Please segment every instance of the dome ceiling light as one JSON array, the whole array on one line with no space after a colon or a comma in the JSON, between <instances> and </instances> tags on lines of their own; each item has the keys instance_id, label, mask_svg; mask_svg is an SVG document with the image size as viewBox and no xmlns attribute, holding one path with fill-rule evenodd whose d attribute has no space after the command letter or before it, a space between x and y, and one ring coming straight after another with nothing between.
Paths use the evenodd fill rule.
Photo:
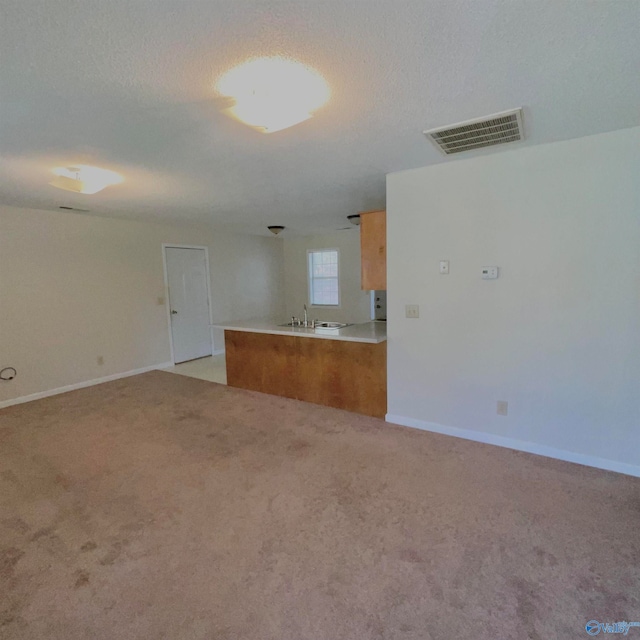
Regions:
<instances>
[{"instance_id":1,"label":"dome ceiling light","mask_svg":"<svg viewBox=\"0 0 640 640\"><path fill-rule=\"evenodd\" d=\"M234 101L234 105L223 110L224 113L263 133L272 133L293 126L311 118L314 112L325 104L330 96L329 86L322 76L314 69L302 63L282 57L263 57L250 60L226 72L217 82L216 89L219 94Z\"/></svg>"},{"instance_id":2,"label":"dome ceiling light","mask_svg":"<svg viewBox=\"0 0 640 640\"><path fill-rule=\"evenodd\" d=\"M52 169L52 173L56 176L49 184L54 187L69 191L85 194L94 194L104 189L109 186L121 183L124 179L123 176L116 172L89 165L77 165L70 167L57 167Z\"/></svg>"},{"instance_id":3,"label":"dome ceiling light","mask_svg":"<svg viewBox=\"0 0 640 640\"><path fill-rule=\"evenodd\" d=\"M276 236L282 232L285 228L284 226L276 225L272 225L267 227L270 232Z\"/></svg>"}]
</instances>

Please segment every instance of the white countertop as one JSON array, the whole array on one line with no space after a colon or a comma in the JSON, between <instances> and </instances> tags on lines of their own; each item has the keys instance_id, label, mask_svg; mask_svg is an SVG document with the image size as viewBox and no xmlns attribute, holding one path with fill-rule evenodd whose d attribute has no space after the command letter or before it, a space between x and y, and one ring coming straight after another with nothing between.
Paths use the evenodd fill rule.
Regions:
<instances>
[{"instance_id":1,"label":"white countertop","mask_svg":"<svg viewBox=\"0 0 640 640\"><path fill-rule=\"evenodd\" d=\"M339 329L333 329L280 326L283 322L279 323L275 320L253 320L224 324L212 325L216 328L238 331L280 335L339 340L344 341L371 343L378 343L386 341L386 322L373 321L365 323L352 325Z\"/></svg>"}]
</instances>

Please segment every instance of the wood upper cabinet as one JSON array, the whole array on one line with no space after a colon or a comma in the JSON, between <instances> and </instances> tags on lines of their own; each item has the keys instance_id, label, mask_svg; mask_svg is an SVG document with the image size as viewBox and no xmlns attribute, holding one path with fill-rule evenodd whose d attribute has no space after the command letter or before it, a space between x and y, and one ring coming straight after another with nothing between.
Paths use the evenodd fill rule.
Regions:
<instances>
[{"instance_id":1,"label":"wood upper cabinet","mask_svg":"<svg viewBox=\"0 0 640 640\"><path fill-rule=\"evenodd\" d=\"M360 212L361 263L361 289L366 290L387 290L386 273L386 210Z\"/></svg>"}]
</instances>

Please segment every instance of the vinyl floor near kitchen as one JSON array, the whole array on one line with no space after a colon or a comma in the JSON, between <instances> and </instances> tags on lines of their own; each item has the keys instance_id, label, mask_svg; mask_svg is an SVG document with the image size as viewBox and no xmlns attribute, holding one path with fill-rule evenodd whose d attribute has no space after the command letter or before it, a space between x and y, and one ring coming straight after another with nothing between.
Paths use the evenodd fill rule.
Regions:
<instances>
[{"instance_id":1,"label":"vinyl floor near kitchen","mask_svg":"<svg viewBox=\"0 0 640 640\"><path fill-rule=\"evenodd\" d=\"M227 383L225 353L206 357L179 364L166 369L166 371L186 376L223 384Z\"/></svg>"},{"instance_id":2,"label":"vinyl floor near kitchen","mask_svg":"<svg viewBox=\"0 0 640 640\"><path fill-rule=\"evenodd\" d=\"M640 620L640 479L389 424L381 420L308 403L233 388L190 377L156 371L0 410L0 637L4 640L112 640L116 639L217 640L342 640L561 639L584 638L587 621Z\"/></svg>"}]
</instances>

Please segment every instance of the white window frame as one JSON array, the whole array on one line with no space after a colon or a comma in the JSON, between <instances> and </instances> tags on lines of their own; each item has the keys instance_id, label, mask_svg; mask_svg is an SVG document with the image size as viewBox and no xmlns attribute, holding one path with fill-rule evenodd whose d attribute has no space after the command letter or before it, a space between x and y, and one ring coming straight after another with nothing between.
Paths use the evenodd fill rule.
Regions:
<instances>
[{"instance_id":1,"label":"white window frame","mask_svg":"<svg viewBox=\"0 0 640 640\"><path fill-rule=\"evenodd\" d=\"M327 309L337 309L341 308L341 261L340 250L336 248L328 248L322 248L308 249L306 263L307 275L308 297L310 308ZM310 254L320 252L329 252L327 251L337 252L338 276L337 275L338 284L338 304L334 305L314 304L312 300L312 275L310 267Z\"/></svg>"}]
</instances>

